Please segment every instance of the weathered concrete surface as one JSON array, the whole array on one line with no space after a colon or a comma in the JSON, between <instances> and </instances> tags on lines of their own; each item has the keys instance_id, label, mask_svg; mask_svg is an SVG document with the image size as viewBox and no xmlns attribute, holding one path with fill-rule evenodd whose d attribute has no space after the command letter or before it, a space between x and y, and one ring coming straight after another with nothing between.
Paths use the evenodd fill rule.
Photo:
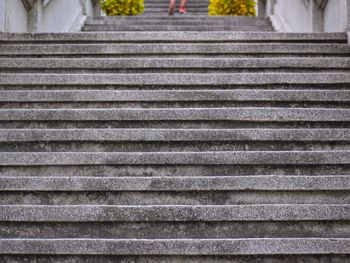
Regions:
<instances>
[{"instance_id":1,"label":"weathered concrete surface","mask_svg":"<svg viewBox=\"0 0 350 263\"><path fill-rule=\"evenodd\" d=\"M205 54L210 54L214 55L223 54L227 55L250 54L306 54L311 55L316 54L320 55L329 54L350 54L350 47L346 44L332 44L326 43L320 44L298 43L286 43L282 45L279 43L266 43L262 45L259 43L165 43L161 44L155 43L146 43L142 44L130 43L122 43L117 45L91 44L80 45L82 44L68 44L64 45L58 44L3 44L0 50L0 55L64 55L71 55L72 57L80 55L159 55L180 54L184 55Z\"/></svg>"},{"instance_id":2,"label":"weathered concrete surface","mask_svg":"<svg viewBox=\"0 0 350 263\"><path fill-rule=\"evenodd\" d=\"M349 129L63 129L0 129L0 142L60 141L101 141L145 141L149 142L154 141L219 141L296 141L301 141L305 142L310 141L348 141L350 138L350 133Z\"/></svg>"},{"instance_id":3,"label":"weathered concrete surface","mask_svg":"<svg viewBox=\"0 0 350 263\"><path fill-rule=\"evenodd\" d=\"M342 260L349 254L350 220L350 151L349 71L348 47L345 34L295 34L220 32L148 32L102 33L82 34L1 34L0 83L0 182L0 252L0 261L38 261L113 262L214 262L227 261L312 262ZM105 18L97 21L114 24L113 19Z\"/></svg>"},{"instance_id":4,"label":"weathered concrete surface","mask_svg":"<svg viewBox=\"0 0 350 263\"><path fill-rule=\"evenodd\" d=\"M350 151L284 151L286 152L274 151L267 152L261 151L249 151L221 152L138 152L130 153L116 152L112 153L98 152L94 153L90 152L82 152L78 153L70 152L53 152L43 153L33 152L11 153L4 152L0 154L0 166L27 166L50 165L100 165L107 164L111 165L126 164L130 165L163 164L201 164L205 165L234 164L301 164L348 164L350 156Z\"/></svg>"},{"instance_id":5,"label":"weathered concrete surface","mask_svg":"<svg viewBox=\"0 0 350 263\"><path fill-rule=\"evenodd\" d=\"M347 33L283 33L269 32L225 32L224 34L221 32L90 32L92 33L85 32L83 33L41 33L35 34L25 33L21 34L5 33L0 33L0 41L20 41L29 42L33 41L44 42L67 42L71 41L94 42L140 42L140 41L147 42L167 41L182 42L204 41L205 42L254 42L258 41L265 42L286 42L291 41L300 43L313 41L316 42L347 43Z\"/></svg>"},{"instance_id":6,"label":"weathered concrete surface","mask_svg":"<svg viewBox=\"0 0 350 263\"><path fill-rule=\"evenodd\" d=\"M228 206L185 206L181 205L169 206L116 206L94 205L74 206L60 205L62 206L28 205L23 206L19 205L0 206L0 221L33 222L84 222L101 221L105 222L112 221L209 221L297 221L302 220L307 221L350 220L350 205L294 205L250 205Z\"/></svg>"},{"instance_id":7,"label":"weathered concrete surface","mask_svg":"<svg viewBox=\"0 0 350 263\"><path fill-rule=\"evenodd\" d=\"M291 254L344 254L349 253L350 243L350 239L329 239L316 238L312 239L250 239L196 240L135 240L81 239L6 239L0 240L0 252L8 254L24 254L35 253L33 254L86 255L92 254L99 255L108 255L112 254L127 255L210 255L245 255L256 254L260 255Z\"/></svg>"},{"instance_id":8,"label":"weathered concrete surface","mask_svg":"<svg viewBox=\"0 0 350 263\"><path fill-rule=\"evenodd\" d=\"M179 109L175 108L139 109L59 109L35 109L31 110L19 109L0 110L0 120L5 121L30 121L100 121L142 120L146 121L163 120L208 120L212 121L217 120L252 121L283 122L287 121L332 122L346 122L350 121L350 110L346 109L321 109L295 108L291 109L281 108L248 108L193 108Z\"/></svg>"},{"instance_id":9,"label":"weathered concrete surface","mask_svg":"<svg viewBox=\"0 0 350 263\"><path fill-rule=\"evenodd\" d=\"M107 177L103 178L77 177L45 177L41 178L29 177L0 177L0 190L3 191L204 191L255 190L272 190L295 191L307 190L312 191L339 190L350 190L350 178L347 176L324 176L320 177L310 176L239 176L230 177L226 176L196 178L183 176L170 178L158 177Z\"/></svg>"},{"instance_id":10,"label":"weathered concrete surface","mask_svg":"<svg viewBox=\"0 0 350 263\"><path fill-rule=\"evenodd\" d=\"M7 69L14 69L18 68L29 69L33 69L37 68L44 69L94 69L132 69L139 68L150 69L155 68L159 69L170 68L184 68L188 69L209 68L217 69L242 68L252 68L256 69L267 68L272 68L277 69L282 67L291 68L335 68L348 69L350 66L350 58L341 57L327 58L277 58L170 58L117 58L31 58L0 58L0 64Z\"/></svg>"}]
</instances>

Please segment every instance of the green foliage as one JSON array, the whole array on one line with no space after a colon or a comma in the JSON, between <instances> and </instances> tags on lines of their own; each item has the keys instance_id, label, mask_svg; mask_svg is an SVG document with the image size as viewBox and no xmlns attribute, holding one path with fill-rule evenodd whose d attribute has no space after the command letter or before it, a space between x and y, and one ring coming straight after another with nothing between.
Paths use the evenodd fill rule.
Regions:
<instances>
[{"instance_id":1,"label":"green foliage","mask_svg":"<svg viewBox=\"0 0 350 263\"><path fill-rule=\"evenodd\" d=\"M209 15L218 16L256 16L256 9L255 11L256 2L253 0L210 0L209 11Z\"/></svg>"},{"instance_id":2,"label":"green foliage","mask_svg":"<svg viewBox=\"0 0 350 263\"><path fill-rule=\"evenodd\" d=\"M100 5L103 12L108 16L122 16L137 15L143 13L144 9L144 1L142 0L99 0Z\"/></svg>"}]
</instances>

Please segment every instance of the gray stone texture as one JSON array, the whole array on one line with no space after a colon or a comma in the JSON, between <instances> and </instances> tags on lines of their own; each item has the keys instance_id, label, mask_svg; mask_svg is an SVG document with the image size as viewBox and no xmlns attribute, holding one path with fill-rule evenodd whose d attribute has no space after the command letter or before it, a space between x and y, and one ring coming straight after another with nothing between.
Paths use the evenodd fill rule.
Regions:
<instances>
[{"instance_id":1,"label":"gray stone texture","mask_svg":"<svg viewBox=\"0 0 350 263\"><path fill-rule=\"evenodd\" d=\"M175 54L173 55L216 54L232 55L245 54L299 54L350 54L350 47L346 44L316 44L302 43L298 44L292 43L286 43L282 45L279 43L266 43L262 45L259 43L195 43L166 43L162 44L154 43L136 44L124 43L116 45L107 45L99 43L100 44L87 44L82 47L80 44L68 44L64 45L58 44L3 44L0 51L0 55L60 55L72 55L73 57L79 55L122 55L129 54L148 55Z\"/></svg>"},{"instance_id":2,"label":"gray stone texture","mask_svg":"<svg viewBox=\"0 0 350 263\"><path fill-rule=\"evenodd\" d=\"M344 90L256 90L252 89L248 90L241 89L231 90L189 90L139 90L135 91L131 90L127 91L119 90L82 90L42 91L34 90L36 91L0 91L0 102L91 102L133 102L138 101L142 102L153 101L163 101L170 102L175 101L179 102L186 101L196 102L203 101L205 102L212 101L267 101L296 102L301 101L322 102L326 100L330 102L349 102L350 91Z\"/></svg>"},{"instance_id":3,"label":"gray stone texture","mask_svg":"<svg viewBox=\"0 0 350 263\"><path fill-rule=\"evenodd\" d=\"M8 152L0 153L0 166L25 166L48 165L100 165L104 164L115 165L123 165L170 164L174 165L181 164L188 164L186 165L197 164L205 165L214 164L251 164L249 165L259 164L347 164L350 157L350 151L272 151L267 152L263 151L239 151L231 152L227 151L223 152L215 151L213 152L136 152L130 153L116 152L112 153L102 152L82 152L78 153L70 152L52 152L46 153L28 152L16 153Z\"/></svg>"},{"instance_id":4,"label":"gray stone texture","mask_svg":"<svg viewBox=\"0 0 350 263\"><path fill-rule=\"evenodd\" d=\"M160 41L166 42L170 41L179 42L240 42L248 43L255 42L275 42L280 43L291 42L306 43L304 42L342 43L347 44L347 33L287 33L265 32L225 32L224 34L221 32L165 32L105 32L63 33L38 33L34 34L28 33L0 33L0 39L5 42L33 42L40 43L59 42L82 41L87 43L90 42L109 42L113 43L124 42L152 42L154 43ZM259 45L259 47L263 47L265 45Z\"/></svg>"},{"instance_id":5,"label":"gray stone texture","mask_svg":"<svg viewBox=\"0 0 350 263\"><path fill-rule=\"evenodd\" d=\"M194 121L205 120L216 121L220 120L241 121L272 121L276 122L295 121L344 122L350 122L350 110L346 109L309 109L297 108L293 109L277 108L262 109L261 108L192 108L182 109L170 108L166 109L162 108L154 109L56 109L36 109L30 110L20 109L0 110L0 120L5 121L12 121L16 120L21 121L27 120L54 121L113 121L130 120L134 121L141 120L147 121L166 120L190 120Z\"/></svg>"},{"instance_id":6,"label":"gray stone texture","mask_svg":"<svg viewBox=\"0 0 350 263\"><path fill-rule=\"evenodd\" d=\"M146 4L154 11L138 17L101 17L87 20L85 29L104 30L100 32L61 34L22 34L0 33L0 262L279 262L346 262L350 253L350 175L349 47L346 33L324 34L283 34L272 32L219 32L218 29L271 30L271 22L262 18L230 17L204 17L202 13L206 4L198 0L189 1L189 11L194 15L166 17L167 1L147 0ZM108 30L186 29L201 29L215 31L102 32ZM190 9L197 6L198 14Z\"/></svg>"},{"instance_id":7,"label":"gray stone texture","mask_svg":"<svg viewBox=\"0 0 350 263\"><path fill-rule=\"evenodd\" d=\"M48 254L65 255L69 254L76 255L109 255L113 254L126 255L226 255L265 255L312 254L345 254L349 253L350 241L347 239L324 239L320 238L308 239L301 239L224 239L210 240L206 239L202 240L136 240L86 239L26 239L10 240L4 239L0 240L0 252L7 254Z\"/></svg>"},{"instance_id":8,"label":"gray stone texture","mask_svg":"<svg viewBox=\"0 0 350 263\"><path fill-rule=\"evenodd\" d=\"M29 67L33 69L55 69L57 70L65 68L72 70L73 69L143 69L150 70L156 68L158 69L171 68L177 69L184 68L189 70L194 69L207 69L205 68L215 69L219 68L221 69L244 68L249 69L272 68L276 70L282 67L295 68L300 69L314 67L312 68L333 69L347 69L350 64L350 58L341 57L329 59L329 58L276 58L192 58L155 58L151 60L146 58L58 58L14 58L0 58L0 62L11 74L11 69L24 69Z\"/></svg>"},{"instance_id":9,"label":"gray stone texture","mask_svg":"<svg viewBox=\"0 0 350 263\"><path fill-rule=\"evenodd\" d=\"M0 220L4 222L10 221L15 222L87 222L101 221L103 222L116 221L136 221L140 222L151 221L171 222L176 221L267 221L297 221L301 220L306 221L325 221L336 220L341 221L350 219L350 205L264 205L212 206L208 205L202 206L186 206L182 205L166 206L129 206L87 205L79 206L59 205L61 206L53 205L48 206L42 205L38 206L34 205L28 206L24 205L0 206Z\"/></svg>"}]
</instances>

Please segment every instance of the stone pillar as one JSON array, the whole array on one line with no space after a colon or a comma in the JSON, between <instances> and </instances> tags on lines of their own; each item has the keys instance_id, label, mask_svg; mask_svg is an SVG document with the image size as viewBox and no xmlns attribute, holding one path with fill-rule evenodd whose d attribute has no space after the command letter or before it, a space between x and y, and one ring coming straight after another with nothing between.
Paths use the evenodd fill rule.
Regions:
<instances>
[{"instance_id":1,"label":"stone pillar","mask_svg":"<svg viewBox=\"0 0 350 263\"><path fill-rule=\"evenodd\" d=\"M94 7L93 12L93 17L95 18L101 16L101 9L99 3L99 1L97 0L93 0L93 9Z\"/></svg>"},{"instance_id":2,"label":"stone pillar","mask_svg":"<svg viewBox=\"0 0 350 263\"><path fill-rule=\"evenodd\" d=\"M5 30L5 25L6 17L5 19L6 10L5 6L6 6L5 0L0 0L0 32L4 32Z\"/></svg>"},{"instance_id":3,"label":"stone pillar","mask_svg":"<svg viewBox=\"0 0 350 263\"><path fill-rule=\"evenodd\" d=\"M347 3L347 30L349 33L350 29L350 0L348 0Z\"/></svg>"},{"instance_id":4,"label":"stone pillar","mask_svg":"<svg viewBox=\"0 0 350 263\"><path fill-rule=\"evenodd\" d=\"M277 1L278 0L269 0L268 7L267 6L268 10L268 15L274 15L274 7Z\"/></svg>"},{"instance_id":5,"label":"stone pillar","mask_svg":"<svg viewBox=\"0 0 350 263\"><path fill-rule=\"evenodd\" d=\"M312 26L313 32L324 32L324 4L326 1L315 0L311 2L311 6L312 22Z\"/></svg>"},{"instance_id":6,"label":"stone pillar","mask_svg":"<svg viewBox=\"0 0 350 263\"><path fill-rule=\"evenodd\" d=\"M259 0L258 3L258 16L261 17L266 17L266 0Z\"/></svg>"},{"instance_id":7,"label":"stone pillar","mask_svg":"<svg viewBox=\"0 0 350 263\"><path fill-rule=\"evenodd\" d=\"M28 32L40 32L42 23L42 14L43 4L42 0L40 0L35 2L28 14L29 14L28 19Z\"/></svg>"}]
</instances>

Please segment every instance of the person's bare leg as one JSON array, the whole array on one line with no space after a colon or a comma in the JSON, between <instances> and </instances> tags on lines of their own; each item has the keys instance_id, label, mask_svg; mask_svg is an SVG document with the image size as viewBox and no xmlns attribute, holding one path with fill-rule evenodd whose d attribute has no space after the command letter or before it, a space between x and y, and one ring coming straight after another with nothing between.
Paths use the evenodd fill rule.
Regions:
<instances>
[{"instance_id":1,"label":"person's bare leg","mask_svg":"<svg viewBox=\"0 0 350 263\"><path fill-rule=\"evenodd\" d=\"M180 6L179 9L179 13L186 14L187 12L185 8L185 6L187 2L187 0L181 0Z\"/></svg>"},{"instance_id":2,"label":"person's bare leg","mask_svg":"<svg viewBox=\"0 0 350 263\"><path fill-rule=\"evenodd\" d=\"M173 15L174 13L175 8L176 0L170 0L169 7L169 15Z\"/></svg>"},{"instance_id":3,"label":"person's bare leg","mask_svg":"<svg viewBox=\"0 0 350 263\"><path fill-rule=\"evenodd\" d=\"M181 0L181 4L180 5L181 7L185 7L185 6L187 2L187 0Z\"/></svg>"}]
</instances>

